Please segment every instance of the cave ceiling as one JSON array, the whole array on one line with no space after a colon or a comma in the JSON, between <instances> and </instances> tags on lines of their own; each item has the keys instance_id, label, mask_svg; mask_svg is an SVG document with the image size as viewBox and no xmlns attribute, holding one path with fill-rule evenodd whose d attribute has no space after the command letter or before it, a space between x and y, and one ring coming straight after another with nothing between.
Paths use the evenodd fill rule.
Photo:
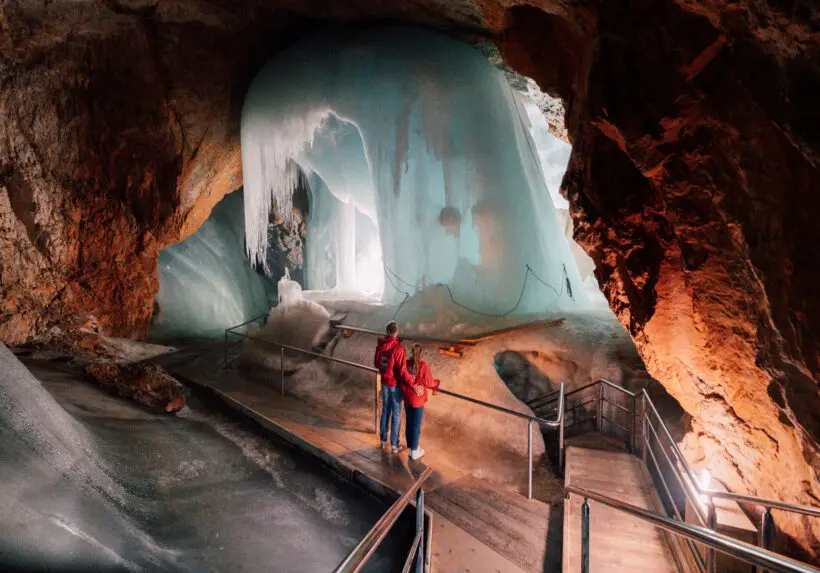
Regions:
<instances>
[{"instance_id":1,"label":"cave ceiling","mask_svg":"<svg viewBox=\"0 0 820 573\"><path fill-rule=\"evenodd\" d=\"M715 474L734 490L814 505L820 497L818 442L820 435L820 296L820 185L820 7L801 0L629 0L618 2L468 0L348 1L111 0L90 2L5 0L0 9L0 339L9 344L23 343L55 326L70 328L94 316L107 334L144 337L157 290L156 266L159 249L195 232L221 197L242 185L238 142L240 105L249 82L266 60L298 37L323 26L399 23L431 27L482 47L498 64L537 81L543 91L563 100L573 153L563 187L575 224L575 238L597 263L596 277L615 314L631 334L649 370L675 396L692 419L687 454L707 461ZM810 551L817 553L820 525L778 517L778 524Z\"/></svg>"}]
</instances>

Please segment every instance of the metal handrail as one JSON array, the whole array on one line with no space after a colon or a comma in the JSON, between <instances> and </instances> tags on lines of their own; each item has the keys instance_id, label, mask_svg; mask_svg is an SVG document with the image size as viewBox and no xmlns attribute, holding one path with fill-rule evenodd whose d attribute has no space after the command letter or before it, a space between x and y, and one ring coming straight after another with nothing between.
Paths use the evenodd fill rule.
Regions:
<instances>
[{"instance_id":1,"label":"metal handrail","mask_svg":"<svg viewBox=\"0 0 820 573\"><path fill-rule=\"evenodd\" d=\"M756 504L771 509L778 509L782 510L814 517L820 517L820 509L767 499L728 492L713 490L703 490L702 494L715 498L727 499L743 503Z\"/></svg>"},{"instance_id":2,"label":"metal handrail","mask_svg":"<svg viewBox=\"0 0 820 573\"><path fill-rule=\"evenodd\" d=\"M310 356L322 359L330 362L337 363L367 371L373 373L377 373L380 371L374 367L361 364L310 351L275 341L257 338L239 333L232 332L232 334L254 341Z\"/></svg>"},{"instance_id":3,"label":"metal handrail","mask_svg":"<svg viewBox=\"0 0 820 573\"><path fill-rule=\"evenodd\" d=\"M599 431L603 430L604 421L626 432L632 446L639 446L644 463L649 467L653 463L663 487L673 507L675 516L680 518L680 513L666 481L659 460L651 450L650 431L662 455L662 460L666 462L681 488L699 523L713 531L717 530L717 515L714 499L727 499L742 503L759 505L765 509L759 529L759 545L765 549L772 548L775 529L770 510L775 509L794 512L812 517L820 517L820 509L752 496L714 490L701 486L645 388L635 393L602 378L565 394L563 400L594 387L598 387L597 396L592 400L598 404L595 416ZM603 406L607 402L630 417L629 429L604 416ZM614 388L632 402L631 408L621 406L606 398L603 391L605 387ZM538 396L526 403L533 408L543 408L555 400L555 391ZM714 548L708 548L704 569L712 573L715 569ZM696 563L703 572L704 562L690 540L686 542L695 555ZM639 411L637 404L639 397L643 402L639 418L643 428L639 436L636 426ZM668 453L668 448L674 453L671 459ZM570 405L570 410L575 410L578 406ZM706 508L702 505L706 498ZM636 438L641 440L636 444Z\"/></svg>"},{"instance_id":4,"label":"metal handrail","mask_svg":"<svg viewBox=\"0 0 820 573\"><path fill-rule=\"evenodd\" d=\"M600 384L604 384L621 392L632 398L638 396L639 394L634 393L605 379L599 379L595 381L575 389L565 394L565 398L568 398L573 395L596 386ZM538 402L542 402L537 407L543 406L548 402L554 400L553 396L557 395L559 390L554 390L540 395L526 402L528 406L533 407Z\"/></svg>"},{"instance_id":5,"label":"metal handrail","mask_svg":"<svg viewBox=\"0 0 820 573\"><path fill-rule=\"evenodd\" d=\"M585 507L582 513L582 518L587 520L586 524L582 523L582 533L586 533L586 539L582 538L582 559L587 560L582 565L582 571L589 571L589 540L588 536L589 516L588 500L590 499L650 523L666 531L682 536L745 562L775 573L818 573L820 570L809 565L716 532L706 528L685 523L623 502L610 497L575 486L569 486L564 489L567 495L574 494L583 497Z\"/></svg>"},{"instance_id":6,"label":"metal handrail","mask_svg":"<svg viewBox=\"0 0 820 573\"><path fill-rule=\"evenodd\" d=\"M440 389L436 390L441 393L510 415L527 420L528 424L528 499L532 500L533 482L533 450L532 425L536 423L559 430L559 456L558 463L559 471L563 473L564 461L564 383L562 382L558 391L559 397L556 418L552 420L548 420L522 413L447 390ZM284 395L284 350L286 349L333 362L361 369L376 374L376 380L374 402L374 432L379 433L379 401L378 396L381 383L381 379L378 369L368 366L309 351L274 341L260 339L226 329L226 341L229 332L233 335L277 347L281 350L280 364L281 394Z\"/></svg>"},{"instance_id":7,"label":"metal handrail","mask_svg":"<svg viewBox=\"0 0 820 573\"><path fill-rule=\"evenodd\" d=\"M225 367L227 368L228 361L227 356L227 342L229 333L239 337L275 347L280 348L280 392L283 397L285 393L285 374L284 353L286 349L295 352L325 360L332 363L336 363L364 370L375 374L374 395L374 416L373 423L374 433L379 433L379 393L381 385L381 376L379 372L376 368L302 349L274 341L257 338L233 331L230 329L226 329L225 336Z\"/></svg>"},{"instance_id":8,"label":"metal handrail","mask_svg":"<svg viewBox=\"0 0 820 573\"><path fill-rule=\"evenodd\" d=\"M559 395L557 412L554 420L548 420L522 413L450 391L438 389L437 392L460 399L510 415L527 420L528 426L528 491L527 496L531 501L533 488L533 448L532 427L535 422L551 428L557 428L559 432L559 440L558 465L559 471L563 473L564 459L564 385L562 381L558 391Z\"/></svg>"},{"instance_id":9,"label":"metal handrail","mask_svg":"<svg viewBox=\"0 0 820 573\"><path fill-rule=\"evenodd\" d=\"M268 317L268 313L252 318L244 322L230 327L224 330L228 332L232 332L236 329L256 321Z\"/></svg>"},{"instance_id":10,"label":"metal handrail","mask_svg":"<svg viewBox=\"0 0 820 573\"><path fill-rule=\"evenodd\" d=\"M631 398L643 398L649 406L652 412L659 423L662 433L669 443L676 457L679 461L690 482L697 494L708 497L734 500L743 503L757 504L765 508L779 509L816 517L820 517L820 509L763 498L703 488L699 485L686 460L676 443L645 388L636 394L605 379L600 379L594 382L573 390L564 396L568 398L577 393L600 384L613 388ZM530 404L537 400L555 395L554 391L527 402Z\"/></svg>"},{"instance_id":11,"label":"metal handrail","mask_svg":"<svg viewBox=\"0 0 820 573\"><path fill-rule=\"evenodd\" d=\"M677 445L663 420L660 416L654 404L644 388L641 393L651 408L652 412L658 421L665 436L670 443L672 450L697 493L706 497L728 499L744 503L755 504L768 509L778 509L816 517L820 517L820 509L763 498L703 488L697 482L685 458Z\"/></svg>"},{"instance_id":12,"label":"metal handrail","mask_svg":"<svg viewBox=\"0 0 820 573\"><path fill-rule=\"evenodd\" d=\"M556 429L560 423L561 417L563 413L563 401L559 401L559 412L554 420L546 420L542 418L522 413L493 404L447 390L437 389L437 392L454 397L517 417L542 424ZM563 389L563 383L561 383L561 389L559 392Z\"/></svg>"},{"instance_id":13,"label":"metal handrail","mask_svg":"<svg viewBox=\"0 0 820 573\"><path fill-rule=\"evenodd\" d=\"M420 536L423 536L423 516L419 521L419 512L423 513L423 491L421 487L424 482L432 473L432 467L427 467L396 502L389 508L359 543L334 570L334 573L355 573L361 570L379 546L418 491L420 500L417 504L417 535L411 551L418 551L420 546ZM422 553L418 553L420 559Z\"/></svg>"}]
</instances>

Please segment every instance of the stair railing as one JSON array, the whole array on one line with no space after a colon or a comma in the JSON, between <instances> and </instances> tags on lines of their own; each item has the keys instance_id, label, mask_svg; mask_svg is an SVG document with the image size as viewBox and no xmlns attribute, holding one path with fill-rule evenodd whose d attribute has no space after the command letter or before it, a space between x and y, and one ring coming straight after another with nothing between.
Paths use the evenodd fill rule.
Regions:
<instances>
[{"instance_id":1,"label":"stair railing","mask_svg":"<svg viewBox=\"0 0 820 573\"><path fill-rule=\"evenodd\" d=\"M409 552L403 566L402 572L407 573L412 569L416 573L422 573L426 570L425 555L425 538L432 535L432 530L428 530L425 526L424 493L422 486L425 481L432 473L432 468L427 467L415 480L400 498L392 505L359 543L334 570L334 573L355 573L359 571L365 566L399 518L404 510L415 497L416 507L415 536Z\"/></svg>"},{"instance_id":2,"label":"stair railing","mask_svg":"<svg viewBox=\"0 0 820 573\"><path fill-rule=\"evenodd\" d=\"M681 536L693 543L697 542L709 548L711 552L719 551L761 569L775 573L819 573L819 569L776 553L724 535L704 527L693 525L634 506L598 493L574 486L568 486L565 490L567 496L577 495L583 498L581 532L581 573L590 573L590 510L589 499L652 524L676 536Z\"/></svg>"},{"instance_id":3,"label":"stair railing","mask_svg":"<svg viewBox=\"0 0 820 573\"><path fill-rule=\"evenodd\" d=\"M630 451L640 455L659 491L665 498L674 518L680 521L685 521L672 490L676 484L691 508L699 525L715 531L717 527L717 515L714 499L726 499L740 503L760 506L764 509L758 531L758 546L768 550L774 547L775 530L771 510L782 510L820 518L820 508L809 507L757 497L709 489L699 483L645 388L635 393L602 378L565 394L565 412L573 417L564 424L567 430L577 425L594 421L596 429L601 432L613 428L625 433ZM714 549L708 548L704 557L690 538L684 536L693 561L700 572L715 573L716 557ZM555 392L549 392L527 402L534 412L548 405L555 400ZM611 413L625 412L629 420L624 426L606 414L608 408ZM607 395L610 389L625 397L625 403L617 404ZM575 414L579 409L583 411L595 410L593 415L577 420ZM664 467L670 471L675 482L670 483L665 476ZM583 399L592 390L596 395L591 399Z\"/></svg>"},{"instance_id":4,"label":"stair railing","mask_svg":"<svg viewBox=\"0 0 820 573\"><path fill-rule=\"evenodd\" d=\"M528 442L528 480L527 499L532 500L533 484L533 426L537 425L558 430L559 449L558 470L563 474L564 464L564 384L562 381L557 392L557 401L555 419L549 420L512 410L447 390L438 389L439 393L453 397L519 418L527 420Z\"/></svg>"}]
</instances>

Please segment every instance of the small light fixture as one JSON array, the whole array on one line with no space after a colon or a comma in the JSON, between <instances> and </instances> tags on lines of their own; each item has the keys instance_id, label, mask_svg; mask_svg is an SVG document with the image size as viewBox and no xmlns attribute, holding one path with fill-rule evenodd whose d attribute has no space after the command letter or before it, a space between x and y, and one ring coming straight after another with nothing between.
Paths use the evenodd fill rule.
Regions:
<instances>
[{"instance_id":1,"label":"small light fixture","mask_svg":"<svg viewBox=\"0 0 820 573\"><path fill-rule=\"evenodd\" d=\"M709 469L702 469L700 475L700 479L699 490L705 491L710 489L711 481L711 475ZM706 509L707 496L702 494L698 494L698 501L702 508Z\"/></svg>"}]
</instances>

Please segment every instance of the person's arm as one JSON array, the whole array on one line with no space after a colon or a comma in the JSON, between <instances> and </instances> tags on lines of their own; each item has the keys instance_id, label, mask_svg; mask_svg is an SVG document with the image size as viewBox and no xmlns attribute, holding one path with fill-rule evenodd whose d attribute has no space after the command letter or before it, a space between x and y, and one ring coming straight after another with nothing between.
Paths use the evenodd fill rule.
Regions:
<instances>
[{"instance_id":1,"label":"person's arm","mask_svg":"<svg viewBox=\"0 0 820 573\"><path fill-rule=\"evenodd\" d=\"M437 390L440 385L440 380L434 378L430 369L426 362L422 361L421 365L419 370L421 375L421 383L428 388L432 390Z\"/></svg>"},{"instance_id":2,"label":"person's arm","mask_svg":"<svg viewBox=\"0 0 820 573\"><path fill-rule=\"evenodd\" d=\"M394 371L397 375L397 380L406 384L412 388L415 384L415 377L408 371L406 363L406 352L402 346L398 346L394 355Z\"/></svg>"}]
</instances>

